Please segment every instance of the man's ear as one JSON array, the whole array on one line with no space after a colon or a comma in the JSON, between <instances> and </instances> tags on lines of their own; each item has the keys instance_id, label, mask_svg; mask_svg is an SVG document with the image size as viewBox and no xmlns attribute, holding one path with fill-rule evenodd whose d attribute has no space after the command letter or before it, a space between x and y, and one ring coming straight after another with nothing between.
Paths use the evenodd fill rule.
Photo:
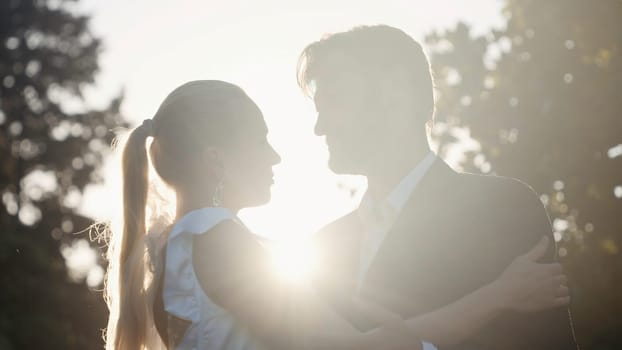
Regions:
<instances>
[{"instance_id":1,"label":"man's ear","mask_svg":"<svg viewBox=\"0 0 622 350\"><path fill-rule=\"evenodd\" d=\"M401 108L402 104L410 103L413 98L410 94L412 90L411 82L409 77L401 71L397 69L391 70L383 76L379 84L379 100L386 108Z\"/></svg>"}]
</instances>

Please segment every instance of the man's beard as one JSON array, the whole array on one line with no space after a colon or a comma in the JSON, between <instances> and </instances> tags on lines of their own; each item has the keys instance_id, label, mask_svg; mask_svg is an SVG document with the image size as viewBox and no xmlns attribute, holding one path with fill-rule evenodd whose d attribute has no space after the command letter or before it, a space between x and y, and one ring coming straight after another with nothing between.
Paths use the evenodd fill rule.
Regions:
<instances>
[{"instance_id":1,"label":"man's beard","mask_svg":"<svg viewBox=\"0 0 622 350\"><path fill-rule=\"evenodd\" d=\"M330 152L329 157L328 166L330 170L337 174L350 175L366 175L367 166L370 160L364 158L367 153L362 150L358 152L343 152L339 153L335 152Z\"/></svg>"}]
</instances>

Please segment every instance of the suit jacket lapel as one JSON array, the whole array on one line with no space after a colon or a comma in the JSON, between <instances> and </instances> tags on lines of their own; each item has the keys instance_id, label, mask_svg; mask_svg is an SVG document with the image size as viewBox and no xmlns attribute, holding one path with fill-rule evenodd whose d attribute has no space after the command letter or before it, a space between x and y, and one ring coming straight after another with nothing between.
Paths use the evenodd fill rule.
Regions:
<instances>
[{"instance_id":1,"label":"suit jacket lapel","mask_svg":"<svg viewBox=\"0 0 622 350\"><path fill-rule=\"evenodd\" d=\"M345 295L351 294L355 286L362 234L362 230L360 221L357 211L355 210L340 220L337 225L331 227L323 233L325 240L316 245L317 255L319 257L317 273L321 274L320 279L324 281L323 285L327 288L327 292L331 294L337 293Z\"/></svg>"},{"instance_id":2,"label":"suit jacket lapel","mask_svg":"<svg viewBox=\"0 0 622 350\"><path fill-rule=\"evenodd\" d=\"M412 297L402 295L394 286L403 284L402 279L407 277L408 273L413 267L409 262L416 258L412 249L413 245L417 244L417 238L421 233L418 228L420 222L430 218L433 214L438 212L437 207L441 205L445 195L443 194L448 188L448 184L455 172L441 159L437 159L413 192L401 212L392 228L387 234L371 265L361 287L361 296L385 306L395 311L406 314L415 306Z\"/></svg>"}]
</instances>

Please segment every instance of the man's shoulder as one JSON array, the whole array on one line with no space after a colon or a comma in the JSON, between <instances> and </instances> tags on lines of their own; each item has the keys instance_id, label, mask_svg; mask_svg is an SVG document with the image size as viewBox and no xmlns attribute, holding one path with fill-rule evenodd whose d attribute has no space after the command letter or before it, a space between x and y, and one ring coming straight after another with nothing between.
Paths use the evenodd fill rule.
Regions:
<instances>
[{"instance_id":1,"label":"man's shoulder","mask_svg":"<svg viewBox=\"0 0 622 350\"><path fill-rule=\"evenodd\" d=\"M533 188L526 183L518 179L510 177L494 175L486 175L467 173L459 173L456 178L459 183L460 189L470 195L476 195L481 198L483 203L497 204L510 201L515 204L528 204L539 203L539 197Z\"/></svg>"},{"instance_id":2,"label":"man's shoulder","mask_svg":"<svg viewBox=\"0 0 622 350\"><path fill-rule=\"evenodd\" d=\"M485 223L480 234L497 242L500 237L512 237L509 241L517 244L516 240L525 240L526 244L519 249L526 250L544 234L550 234L550 220L542 202L533 188L526 183L516 178L492 175L481 175L464 173L459 175L462 185L469 188L469 195L474 195L470 200L468 195L461 197L461 206L464 210L459 214L477 218L476 222Z\"/></svg>"},{"instance_id":3,"label":"man's shoulder","mask_svg":"<svg viewBox=\"0 0 622 350\"><path fill-rule=\"evenodd\" d=\"M469 227L470 237L478 235L485 239L495 237L495 240L501 237L518 233L522 236L531 234L523 231L527 230L536 231L540 235L540 231L548 230L550 222L546 209L534 189L524 182L514 178L492 175L481 175L465 173L461 173L456 176L456 191L450 194L445 202L447 206L443 211L454 218L454 223L447 225L457 225L463 228Z\"/></svg>"},{"instance_id":4,"label":"man's shoulder","mask_svg":"<svg viewBox=\"0 0 622 350\"><path fill-rule=\"evenodd\" d=\"M438 193L448 196L458 204L465 200L469 205L478 204L479 207L489 205L496 205L506 200L511 199L513 203L520 202L534 202L534 198L539 199L533 188L526 183L516 178L504 176L483 174L476 174L467 172L457 171L441 160L430 172L428 182L423 181L422 185L426 184L434 190L423 193L430 195L434 195Z\"/></svg>"}]
</instances>

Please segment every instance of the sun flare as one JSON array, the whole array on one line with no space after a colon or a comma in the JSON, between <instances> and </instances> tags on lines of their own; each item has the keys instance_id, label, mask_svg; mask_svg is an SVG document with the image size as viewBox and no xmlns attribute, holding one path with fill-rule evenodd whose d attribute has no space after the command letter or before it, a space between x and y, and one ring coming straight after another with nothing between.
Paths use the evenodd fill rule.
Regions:
<instances>
[{"instance_id":1,"label":"sun flare","mask_svg":"<svg viewBox=\"0 0 622 350\"><path fill-rule=\"evenodd\" d=\"M298 239L294 240L278 241L271 244L270 248L272 255L274 266L279 276L288 282L293 283L305 283L311 279L315 265L315 260L312 247L309 240L303 239Z\"/></svg>"}]
</instances>

